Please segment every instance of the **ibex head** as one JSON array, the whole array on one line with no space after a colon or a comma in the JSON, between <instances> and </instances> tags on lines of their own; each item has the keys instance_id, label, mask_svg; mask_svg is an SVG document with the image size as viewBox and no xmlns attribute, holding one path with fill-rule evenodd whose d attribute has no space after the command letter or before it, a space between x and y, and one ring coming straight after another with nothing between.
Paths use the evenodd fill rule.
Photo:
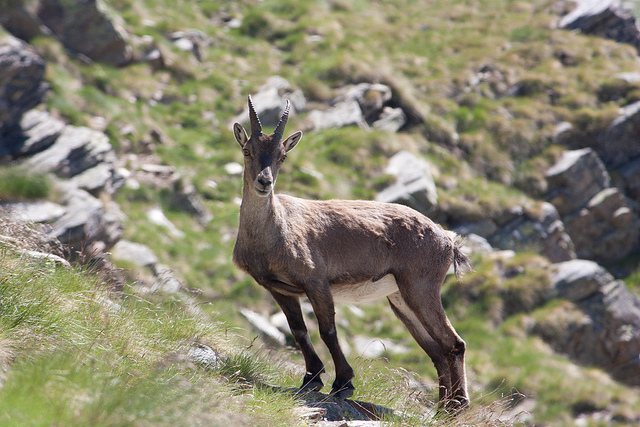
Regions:
<instances>
[{"instance_id":1,"label":"ibex head","mask_svg":"<svg viewBox=\"0 0 640 427\"><path fill-rule=\"evenodd\" d=\"M248 99L251 128L251 136L249 137L244 129L239 123L235 123L233 127L235 138L241 147L244 155L244 174L245 184L252 184L257 195L265 197L269 195L273 189L279 169L286 158L286 154L297 145L302 136L302 131L297 131L283 141L283 133L288 119L290 106L289 101L273 134L269 135L263 133L261 124L250 96Z\"/></svg>"}]
</instances>

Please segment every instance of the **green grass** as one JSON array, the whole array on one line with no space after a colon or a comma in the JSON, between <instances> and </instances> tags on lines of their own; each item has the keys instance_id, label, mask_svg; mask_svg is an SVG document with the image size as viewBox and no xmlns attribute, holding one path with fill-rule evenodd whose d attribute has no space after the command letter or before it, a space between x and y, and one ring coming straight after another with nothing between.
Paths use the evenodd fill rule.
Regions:
<instances>
[{"instance_id":1,"label":"green grass","mask_svg":"<svg viewBox=\"0 0 640 427\"><path fill-rule=\"evenodd\" d=\"M0 200L7 201L18 200L47 198L50 196L52 187L50 180L46 175L38 174L21 167L7 166L0 166Z\"/></svg>"}]
</instances>

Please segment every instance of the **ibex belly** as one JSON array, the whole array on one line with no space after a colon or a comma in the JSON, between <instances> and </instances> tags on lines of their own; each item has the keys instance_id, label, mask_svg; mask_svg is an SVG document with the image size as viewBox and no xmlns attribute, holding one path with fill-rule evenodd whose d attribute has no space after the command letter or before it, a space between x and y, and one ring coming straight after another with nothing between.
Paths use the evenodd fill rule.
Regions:
<instances>
[{"instance_id":1,"label":"ibex belly","mask_svg":"<svg viewBox=\"0 0 640 427\"><path fill-rule=\"evenodd\" d=\"M398 291L398 287L393 275L389 274L376 281L370 280L363 282L353 284L335 285L330 286L334 301L344 303L360 303L373 301L387 296Z\"/></svg>"}]
</instances>

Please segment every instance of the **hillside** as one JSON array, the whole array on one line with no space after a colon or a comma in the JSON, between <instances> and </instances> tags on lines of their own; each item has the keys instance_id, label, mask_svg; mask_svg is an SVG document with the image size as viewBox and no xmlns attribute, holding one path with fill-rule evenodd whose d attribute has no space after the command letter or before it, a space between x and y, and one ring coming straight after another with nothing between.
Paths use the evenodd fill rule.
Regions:
<instances>
[{"instance_id":1,"label":"hillside","mask_svg":"<svg viewBox=\"0 0 640 427\"><path fill-rule=\"evenodd\" d=\"M1 2L0 87L0 202L4 209L2 228L2 358L1 420L17 425L46 423L159 425L200 423L296 425L302 415L300 399L271 386L295 387L303 374L303 362L271 296L231 263L242 185L242 155L230 129L234 121L248 122L246 99L250 93L269 133L288 98L294 106L286 133L303 130L305 135L280 172L276 192L314 199L374 199L405 203L465 236L474 269L460 281L449 275L443 289L443 304L455 328L466 341L472 410L457 420L432 418L438 389L435 369L384 301L360 306L337 306L338 335L356 371L356 399L396 410L392 422L411 424L627 425L640 422L640 134L640 32L631 13L637 3L600 2L591 18L571 18L590 1L490 1L242 1L238 2L138 0L67 3L45 0ZM314 344L327 365L326 383L332 382L333 366L318 333L313 313L304 305ZM72 261L73 269L33 260L20 250L55 253ZM26 385L50 404L34 410L25 406ZM198 362L197 348L221 358L212 366ZM20 224L24 219L47 224L43 232ZM70 250L50 245L48 238L70 245ZM307 424L318 422L317 415L306 414Z\"/></svg>"}]
</instances>

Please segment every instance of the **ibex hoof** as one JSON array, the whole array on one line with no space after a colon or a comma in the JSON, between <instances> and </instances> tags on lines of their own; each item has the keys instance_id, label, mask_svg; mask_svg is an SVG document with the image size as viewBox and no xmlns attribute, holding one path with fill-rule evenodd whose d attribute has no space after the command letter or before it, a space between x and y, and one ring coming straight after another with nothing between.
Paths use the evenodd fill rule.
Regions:
<instances>
[{"instance_id":1,"label":"ibex hoof","mask_svg":"<svg viewBox=\"0 0 640 427\"><path fill-rule=\"evenodd\" d=\"M339 400L343 400L349 398L353 396L355 388L350 380L344 385L338 388L337 389L335 384L330 394L331 396L336 398Z\"/></svg>"},{"instance_id":2,"label":"ibex hoof","mask_svg":"<svg viewBox=\"0 0 640 427\"><path fill-rule=\"evenodd\" d=\"M321 381L311 381L305 383L300 387L300 391L320 391L324 386L323 382Z\"/></svg>"}]
</instances>

